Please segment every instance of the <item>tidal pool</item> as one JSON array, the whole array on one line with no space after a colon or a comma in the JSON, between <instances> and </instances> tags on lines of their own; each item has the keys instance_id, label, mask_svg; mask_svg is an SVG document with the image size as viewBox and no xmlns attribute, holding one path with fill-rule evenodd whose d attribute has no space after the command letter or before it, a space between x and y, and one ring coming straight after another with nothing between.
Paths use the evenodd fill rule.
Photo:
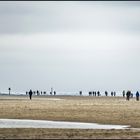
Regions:
<instances>
[{"instance_id":1,"label":"tidal pool","mask_svg":"<svg viewBox=\"0 0 140 140\"><path fill-rule=\"evenodd\" d=\"M126 129L131 126L125 125L106 125L94 123L89 123L73 122L57 121L38 120L34 120L18 119L0 119L0 128L54 128L71 129Z\"/></svg>"}]
</instances>

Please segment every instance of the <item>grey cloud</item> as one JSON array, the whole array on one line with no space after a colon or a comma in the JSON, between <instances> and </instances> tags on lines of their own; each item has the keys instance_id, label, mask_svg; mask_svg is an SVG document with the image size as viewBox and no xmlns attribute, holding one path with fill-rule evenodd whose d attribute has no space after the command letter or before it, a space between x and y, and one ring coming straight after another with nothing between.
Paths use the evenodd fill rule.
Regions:
<instances>
[{"instance_id":1,"label":"grey cloud","mask_svg":"<svg viewBox=\"0 0 140 140\"><path fill-rule=\"evenodd\" d=\"M26 91L28 87L32 88L49 89L52 85L59 90L71 90L88 89L95 88L104 90L105 88L122 90L122 88L130 88L137 89L139 86L140 57L139 53L140 47L140 40L139 42L140 34L140 8L139 2L82 2L78 1L74 2L19 2L16 1L12 2L0 2L0 59L1 69L0 76L3 80L1 83L1 89L7 89L7 86L11 86L14 89Z\"/></svg>"},{"instance_id":2,"label":"grey cloud","mask_svg":"<svg viewBox=\"0 0 140 140\"><path fill-rule=\"evenodd\" d=\"M139 6L140 2L134 2L132 6L130 6L129 2L111 2L113 3L101 2L49 2L1 2L0 9L0 34L17 33L27 33L50 32L70 31L81 30L87 30L91 32L98 31L118 31L118 30L126 32L140 32L139 24L140 26L140 19L137 17L140 17L140 11ZM121 7L122 4L125 7Z\"/></svg>"}]
</instances>

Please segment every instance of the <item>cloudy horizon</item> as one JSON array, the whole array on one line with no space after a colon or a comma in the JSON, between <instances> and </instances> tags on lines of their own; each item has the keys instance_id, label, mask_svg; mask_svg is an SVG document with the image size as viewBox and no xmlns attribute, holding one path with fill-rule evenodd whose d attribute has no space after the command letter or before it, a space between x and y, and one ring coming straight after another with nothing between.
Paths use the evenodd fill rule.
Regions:
<instances>
[{"instance_id":1,"label":"cloudy horizon","mask_svg":"<svg viewBox=\"0 0 140 140\"><path fill-rule=\"evenodd\" d=\"M0 3L0 62L1 68L0 72L1 82L0 92L5 91L10 87L15 91L25 91L30 89L37 90L47 90L49 91L52 86L57 91L77 91L81 90L85 91L96 90L127 90L140 90L139 85L140 77L139 73L140 69L140 53L139 55L140 47L140 2L136 1L121 2L121 1L112 2L82 1L58 1L60 2L52 1L45 1L37 2L33 1L27 2L10 1L4 2L4 1Z\"/></svg>"}]
</instances>

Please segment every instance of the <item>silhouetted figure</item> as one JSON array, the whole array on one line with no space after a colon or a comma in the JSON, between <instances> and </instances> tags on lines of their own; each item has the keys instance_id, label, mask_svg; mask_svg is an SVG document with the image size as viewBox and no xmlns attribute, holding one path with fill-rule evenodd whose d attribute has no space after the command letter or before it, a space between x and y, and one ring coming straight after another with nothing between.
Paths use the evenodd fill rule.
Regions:
<instances>
[{"instance_id":1,"label":"silhouetted figure","mask_svg":"<svg viewBox=\"0 0 140 140\"><path fill-rule=\"evenodd\" d=\"M100 96L100 92L98 90L97 95Z\"/></svg>"},{"instance_id":2,"label":"silhouetted figure","mask_svg":"<svg viewBox=\"0 0 140 140\"><path fill-rule=\"evenodd\" d=\"M36 94L36 91L33 91L34 95Z\"/></svg>"},{"instance_id":3,"label":"silhouetted figure","mask_svg":"<svg viewBox=\"0 0 140 140\"><path fill-rule=\"evenodd\" d=\"M136 95L136 100L139 101L139 92L137 90Z\"/></svg>"},{"instance_id":4,"label":"silhouetted figure","mask_svg":"<svg viewBox=\"0 0 140 140\"><path fill-rule=\"evenodd\" d=\"M39 97L39 91L37 89L37 94Z\"/></svg>"},{"instance_id":5,"label":"silhouetted figure","mask_svg":"<svg viewBox=\"0 0 140 140\"><path fill-rule=\"evenodd\" d=\"M94 93L96 97L96 90Z\"/></svg>"},{"instance_id":6,"label":"silhouetted figure","mask_svg":"<svg viewBox=\"0 0 140 140\"><path fill-rule=\"evenodd\" d=\"M93 95L92 94L92 92L89 92L89 96Z\"/></svg>"},{"instance_id":7,"label":"silhouetted figure","mask_svg":"<svg viewBox=\"0 0 140 140\"><path fill-rule=\"evenodd\" d=\"M113 92L111 92L111 96L113 96Z\"/></svg>"},{"instance_id":8,"label":"silhouetted figure","mask_svg":"<svg viewBox=\"0 0 140 140\"><path fill-rule=\"evenodd\" d=\"M32 99L32 95L33 93L31 89L29 92L30 101Z\"/></svg>"},{"instance_id":9,"label":"silhouetted figure","mask_svg":"<svg viewBox=\"0 0 140 140\"><path fill-rule=\"evenodd\" d=\"M114 92L114 96L116 96L116 92Z\"/></svg>"},{"instance_id":10,"label":"silhouetted figure","mask_svg":"<svg viewBox=\"0 0 140 140\"><path fill-rule=\"evenodd\" d=\"M82 91L79 92L80 96L82 95Z\"/></svg>"},{"instance_id":11,"label":"silhouetted figure","mask_svg":"<svg viewBox=\"0 0 140 140\"><path fill-rule=\"evenodd\" d=\"M46 94L46 91L44 91L44 94Z\"/></svg>"},{"instance_id":12,"label":"silhouetted figure","mask_svg":"<svg viewBox=\"0 0 140 140\"><path fill-rule=\"evenodd\" d=\"M105 92L105 96L108 96L108 92L106 90Z\"/></svg>"},{"instance_id":13,"label":"silhouetted figure","mask_svg":"<svg viewBox=\"0 0 140 140\"><path fill-rule=\"evenodd\" d=\"M122 94L123 92L123 97L125 97L125 90L123 90L123 91Z\"/></svg>"},{"instance_id":14,"label":"silhouetted figure","mask_svg":"<svg viewBox=\"0 0 140 140\"><path fill-rule=\"evenodd\" d=\"M126 96L126 100L128 100L129 101L131 93L131 91L127 91Z\"/></svg>"},{"instance_id":15,"label":"silhouetted figure","mask_svg":"<svg viewBox=\"0 0 140 140\"><path fill-rule=\"evenodd\" d=\"M94 97L95 93L93 90L93 93L92 91Z\"/></svg>"},{"instance_id":16,"label":"silhouetted figure","mask_svg":"<svg viewBox=\"0 0 140 140\"><path fill-rule=\"evenodd\" d=\"M9 92L9 96L10 94L11 88L8 88Z\"/></svg>"},{"instance_id":17,"label":"silhouetted figure","mask_svg":"<svg viewBox=\"0 0 140 140\"><path fill-rule=\"evenodd\" d=\"M53 92L53 88L51 86L51 93L50 93L52 96Z\"/></svg>"},{"instance_id":18,"label":"silhouetted figure","mask_svg":"<svg viewBox=\"0 0 140 140\"><path fill-rule=\"evenodd\" d=\"M26 90L26 95L28 95L28 92Z\"/></svg>"},{"instance_id":19,"label":"silhouetted figure","mask_svg":"<svg viewBox=\"0 0 140 140\"><path fill-rule=\"evenodd\" d=\"M42 92L41 90L41 94L42 96Z\"/></svg>"},{"instance_id":20,"label":"silhouetted figure","mask_svg":"<svg viewBox=\"0 0 140 140\"><path fill-rule=\"evenodd\" d=\"M56 91L54 91L54 97L56 95Z\"/></svg>"}]
</instances>

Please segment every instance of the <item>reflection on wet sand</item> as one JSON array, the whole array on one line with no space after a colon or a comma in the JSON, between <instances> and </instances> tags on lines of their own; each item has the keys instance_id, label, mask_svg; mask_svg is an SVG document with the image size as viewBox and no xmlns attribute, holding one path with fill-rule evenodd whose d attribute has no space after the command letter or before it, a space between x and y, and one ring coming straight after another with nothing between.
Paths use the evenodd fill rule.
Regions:
<instances>
[{"instance_id":1,"label":"reflection on wet sand","mask_svg":"<svg viewBox=\"0 0 140 140\"><path fill-rule=\"evenodd\" d=\"M17 119L0 119L0 128L56 128L73 129L125 129L129 127L130 126L120 125L106 125L94 123L89 123L73 122L56 121L37 120L33 120Z\"/></svg>"}]
</instances>

